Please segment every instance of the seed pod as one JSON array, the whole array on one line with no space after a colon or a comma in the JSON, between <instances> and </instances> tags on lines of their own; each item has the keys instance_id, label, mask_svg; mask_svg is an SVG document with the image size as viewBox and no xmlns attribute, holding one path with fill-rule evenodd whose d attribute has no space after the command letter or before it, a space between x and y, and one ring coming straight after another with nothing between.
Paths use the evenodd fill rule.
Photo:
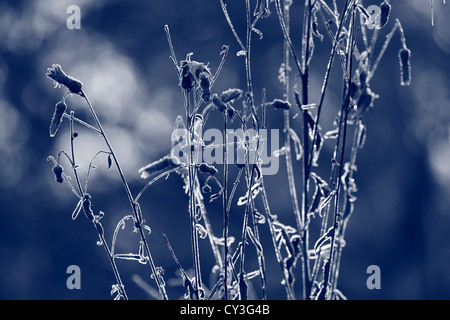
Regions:
<instances>
[{"instance_id":1,"label":"seed pod","mask_svg":"<svg viewBox=\"0 0 450 320\"><path fill-rule=\"evenodd\" d=\"M67 108L67 106L64 102L60 101L55 105L55 109L51 120L50 129L50 137L54 137L60 126L62 122L63 115Z\"/></svg>"},{"instance_id":2,"label":"seed pod","mask_svg":"<svg viewBox=\"0 0 450 320\"><path fill-rule=\"evenodd\" d=\"M203 90L211 88L210 87L210 82L209 77L206 72L201 72L199 76L200 84L200 86Z\"/></svg>"},{"instance_id":3,"label":"seed pod","mask_svg":"<svg viewBox=\"0 0 450 320\"><path fill-rule=\"evenodd\" d=\"M289 110L291 106L289 102L288 101L284 101L279 99L275 99L268 105L272 105L274 109L278 109Z\"/></svg>"},{"instance_id":4,"label":"seed pod","mask_svg":"<svg viewBox=\"0 0 450 320\"><path fill-rule=\"evenodd\" d=\"M404 86L409 86L411 81L411 63L410 65L411 51L407 48L402 48L399 52L400 69L401 75L401 85Z\"/></svg>"},{"instance_id":5,"label":"seed pod","mask_svg":"<svg viewBox=\"0 0 450 320\"><path fill-rule=\"evenodd\" d=\"M380 11L381 9L380 16L380 24L379 28L380 28L384 27L387 23L389 19L390 9L391 11L391 5L385 1L383 1L383 2L380 6Z\"/></svg>"},{"instance_id":6,"label":"seed pod","mask_svg":"<svg viewBox=\"0 0 450 320\"><path fill-rule=\"evenodd\" d=\"M200 86L202 89L202 99L206 102L210 100L211 93L210 92L210 80L208 74L205 72L201 72L199 76L200 82Z\"/></svg>"},{"instance_id":7,"label":"seed pod","mask_svg":"<svg viewBox=\"0 0 450 320\"><path fill-rule=\"evenodd\" d=\"M81 93L82 89L82 84L79 80L69 77L66 78L65 77L63 83L71 92L76 94Z\"/></svg>"},{"instance_id":8,"label":"seed pod","mask_svg":"<svg viewBox=\"0 0 450 320\"><path fill-rule=\"evenodd\" d=\"M230 101L240 99L242 96L242 90L235 88L231 89L231 88L227 90L222 92L220 96L221 100L226 103Z\"/></svg>"},{"instance_id":9,"label":"seed pod","mask_svg":"<svg viewBox=\"0 0 450 320\"><path fill-rule=\"evenodd\" d=\"M217 94L213 94L212 96L212 100L214 104L219 110L221 112L225 112L227 108L227 106L220 98Z\"/></svg>"},{"instance_id":10,"label":"seed pod","mask_svg":"<svg viewBox=\"0 0 450 320\"><path fill-rule=\"evenodd\" d=\"M194 86L195 82L195 81L189 71L189 67L185 61L183 61L182 64L181 82L180 84L183 89L188 90L189 90Z\"/></svg>"},{"instance_id":11,"label":"seed pod","mask_svg":"<svg viewBox=\"0 0 450 320\"><path fill-rule=\"evenodd\" d=\"M63 167L58 164L54 166L53 169L52 168L55 178L55 180L60 183L62 183L64 180L63 175L62 177L63 171Z\"/></svg>"},{"instance_id":12,"label":"seed pod","mask_svg":"<svg viewBox=\"0 0 450 320\"><path fill-rule=\"evenodd\" d=\"M227 111L229 118L232 119L236 113L236 111L232 106L228 106Z\"/></svg>"},{"instance_id":13,"label":"seed pod","mask_svg":"<svg viewBox=\"0 0 450 320\"><path fill-rule=\"evenodd\" d=\"M199 167L199 171L203 173L208 173L212 175L216 174L218 171L214 166L206 164L207 163L201 163Z\"/></svg>"},{"instance_id":14,"label":"seed pod","mask_svg":"<svg viewBox=\"0 0 450 320\"><path fill-rule=\"evenodd\" d=\"M186 90L190 90L194 85L194 83L193 79L189 74L188 76L182 77L181 83L181 87Z\"/></svg>"},{"instance_id":15,"label":"seed pod","mask_svg":"<svg viewBox=\"0 0 450 320\"><path fill-rule=\"evenodd\" d=\"M85 194L83 198L83 209L86 216L90 221L94 221L94 214L91 207L91 197L89 194Z\"/></svg>"}]
</instances>

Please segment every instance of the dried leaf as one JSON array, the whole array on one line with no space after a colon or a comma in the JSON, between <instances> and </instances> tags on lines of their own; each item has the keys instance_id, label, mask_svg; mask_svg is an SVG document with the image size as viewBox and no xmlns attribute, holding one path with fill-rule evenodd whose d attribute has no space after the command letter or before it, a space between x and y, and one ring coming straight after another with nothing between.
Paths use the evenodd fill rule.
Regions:
<instances>
[{"instance_id":1,"label":"dried leaf","mask_svg":"<svg viewBox=\"0 0 450 320\"><path fill-rule=\"evenodd\" d=\"M142 225L142 228L146 230L148 233L149 236L151 233L151 228L147 225L143 224L145 225Z\"/></svg>"}]
</instances>

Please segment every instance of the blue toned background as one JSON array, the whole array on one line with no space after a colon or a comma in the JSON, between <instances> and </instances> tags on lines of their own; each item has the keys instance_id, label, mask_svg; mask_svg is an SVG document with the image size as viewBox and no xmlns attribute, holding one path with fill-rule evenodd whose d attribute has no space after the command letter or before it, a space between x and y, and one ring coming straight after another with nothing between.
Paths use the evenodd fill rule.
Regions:
<instances>
[{"instance_id":1,"label":"blue toned background","mask_svg":"<svg viewBox=\"0 0 450 320\"><path fill-rule=\"evenodd\" d=\"M90 97L116 150L134 195L145 185L137 173L138 168L168 153L171 133L176 116L184 113L183 106L163 27L169 25L178 59L182 59L190 52L194 52L193 59L209 63L213 72L218 67L222 44L231 45L230 54L215 86L217 91L233 87L244 87L243 59L234 55L239 50L222 14L218 1L204 0L129 1L109 0L88 1L70 0L0 1L0 299L111 299L109 292L114 278L103 248L96 245L97 236L91 224L82 216L72 222L71 214L77 202L66 186L55 183L47 157L69 147L67 121L63 125L55 138L49 138L48 129L55 104L66 90L55 89L45 75L46 69L55 63L61 64L66 72L83 81L86 94ZM450 6L435 0L435 27L431 26L429 0L394 1L390 22L386 28L392 28L395 16L403 22L408 46L412 52L412 83L410 87L400 87L398 62L399 38L397 33L372 82L372 90L381 95L366 118L368 129L366 146L358 157L356 209L348 228L338 287L350 299L450 299L450 293L450 211L450 58ZM167 235L178 257L187 270L191 264L186 196L179 176L173 175L166 181L160 181L147 191L141 202L145 218L153 230L148 239L156 264L163 267L170 298L180 298L183 293L175 265L162 237L163 233ZM267 88L268 100L281 97L282 88L277 79L282 54L281 31L274 15L258 24L265 37L259 41L255 35L252 64L256 91ZM124 191L115 169L106 172L106 159L100 158L90 184L94 211L103 210L106 238L110 241L116 224L123 215L131 213ZM272 210L284 221L293 223L284 164L282 160L279 175L267 177L266 183ZM118 261L129 298L135 299L151 298L133 279L137 273L147 284L154 285L148 276L148 268L135 262ZM104 147L100 139L78 127L79 136L76 141L77 161L85 168L96 150ZM312 67L311 96L317 98L329 52L329 43L317 44ZM269 299L285 299L278 266L274 262L270 240L264 239L268 259ZM138 239L129 225L119 236L117 250L124 252L137 251ZM67 7L73 3L81 7L81 30L67 30ZM70 264L81 267L81 290L68 290L66 269ZM366 269L370 264L381 267L381 290L368 290ZM243 31L244 11L239 1L228 1L232 18L239 33ZM68 98L69 107L82 119L90 119L86 106L80 98ZM292 29L294 40L300 37L301 6L295 4L292 8ZM221 230L221 206L213 203L208 209L216 234ZM207 278L213 259L206 243L202 242L204 281L208 284ZM232 233L239 236L242 213L236 209L231 213ZM328 105L339 97L340 83L336 77L327 96ZM281 127L281 116L276 113L269 113L271 127ZM364 1L366 5L382 1Z\"/></svg>"}]
</instances>

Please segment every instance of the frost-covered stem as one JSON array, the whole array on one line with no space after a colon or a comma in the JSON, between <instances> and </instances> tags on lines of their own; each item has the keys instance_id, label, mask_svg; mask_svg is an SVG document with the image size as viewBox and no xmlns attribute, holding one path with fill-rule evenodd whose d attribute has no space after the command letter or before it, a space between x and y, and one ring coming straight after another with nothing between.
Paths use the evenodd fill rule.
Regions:
<instances>
[{"instance_id":1,"label":"frost-covered stem","mask_svg":"<svg viewBox=\"0 0 450 320\"><path fill-rule=\"evenodd\" d=\"M140 214L138 212L130 189L122 170L116 155L109 141L97 115L93 107L88 98L82 90L80 95L85 99L89 107L91 113L103 138L109 149L112 157L117 168L131 206L133 211L134 216L137 222L141 222ZM136 226L139 231L140 236L142 241L143 241L145 250L149 260L149 264L156 283L159 289L160 294L162 295L163 299L168 300L167 294L164 286L161 282L159 273L156 268L147 242L145 236L144 232L140 223L136 223Z\"/></svg>"},{"instance_id":2,"label":"frost-covered stem","mask_svg":"<svg viewBox=\"0 0 450 320\"><path fill-rule=\"evenodd\" d=\"M117 266L105 239L103 234L99 231L96 225L97 222L93 221L94 226L97 231L99 237L102 244L102 245L107 253L111 265L118 285L119 285L121 292L121 294L125 300L128 300L128 298L118 270Z\"/></svg>"},{"instance_id":3,"label":"frost-covered stem","mask_svg":"<svg viewBox=\"0 0 450 320\"><path fill-rule=\"evenodd\" d=\"M301 219L303 224L303 228L299 230L302 242L302 254L301 258L302 262L303 294L303 300L309 299L310 293L310 269L308 255L309 239L309 235L307 223L308 198L308 191L309 169L308 171L309 158L313 156L312 154L314 146L312 146L311 154L309 154L309 143L308 124L306 115L309 110L303 110L303 145L305 151L303 157L303 177L302 200L302 214ZM301 75L302 87L302 104L307 106L309 99L308 95L309 75L309 57L310 53L311 21L311 12L312 8L311 4L311 0L305 0L305 9L303 32L304 32L302 41L303 45L302 60L303 58L303 75Z\"/></svg>"},{"instance_id":4,"label":"frost-covered stem","mask_svg":"<svg viewBox=\"0 0 450 320\"><path fill-rule=\"evenodd\" d=\"M85 122L81 120L76 117L70 117L72 116L64 112L63 117L64 117L70 120L71 119L75 122L76 122L95 132L99 134L101 134L101 131Z\"/></svg>"},{"instance_id":5,"label":"frost-covered stem","mask_svg":"<svg viewBox=\"0 0 450 320\"><path fill-rule=\"evenodd\" d=\"M223 1L224 0L220 0L222 10L229 26L236 40L241 48L241 49L245 51L246 49L236 31L230 17L229 16L226 6Z\"/></svg>"},{"instance_id":6,"label":"frost-covered stem","mask_svg":"<svg viewBox=\"0 0 450 320\"><path fill-rule=\"evenodd\" d=\"M339 211L339 204L342 180L342 172L345 149L348 123L348 114L350 103L350 90L352 70L353 52L355 37L355 18L356 10L352 4L352 18L349 30L347 50L347 74L349 75L347 81L344 86L344 100L341 111L341 117L340 126L337 143L339 143L342 134L342 146L339 148L340 154L338 162L339 164L339 170L337 178L337 183L335 201L333 213L334 218L332 231L330 252L328 262L329 264L328 269L325 275L323 293L325 298L332 298L332 292L328 292L329 287L333 288L333 283L330 283L333 267L333 260L335 252L335 243L339 226L341 214Z\"/></svg>"},{"instance_id":7,"label":"frost-covered stem","mask_svg":"<svg viewBox=\"0 0 450 320\"><path fill-rule=\"evenodd\" d=\"M208 216L201 193L199 185L198 177L196 176L195 190L194 195L198 206L199 206L202 217L204 221L205 227L206 228L209 240L216 262L220 269L221 270L223 266L223 264L220 252L216 242L214 239L214 234Z\"/></svg>"},{"instance_id":8,"label":"frost-covered stem","mask_svg":"<svg viewBox=\"0 0 450 320\"><path fill-rule=\"evenodd\" d=\"M289 129L290 129L290 118L289 111L285 109L284 114L284 120L285 142L284 146L285 150L285 157L287 170L288 182L289 190L295 217L296 219L297 227L299 231L303 228L303 221L301 217L297 195L296 185L295 184L294 173L291 156L291 149ZM283 93L284 99L288 100L290 95L289 90L289 67L290 61L289 57L290 55L289 44L287 38L289 35L290 28L289 27L289 6L285 5L284 15L283 22L285 32L284 45L283 58L283 62L285 65L284 75L285 77L285 81L283 89ZM276 2L279 6L278 0Z\"/></svg>"},{"instance_id":9,"label":"frost-covered stem","mask_svg":"<svg viewBox=\"0 0 450 320\"><path fill-rule=\"evenodd\" d=\"M373 76L378 66L394 35L396 30L399 29L403 48L406 48L406 40L405 38L403 29L399 20L397 19L394 26L390 32L386 37L386 39L375 61L369 74L368 73L368 77L367 81L371 81L370 80Z\"/></svg>"},{"instance_id":10,"label":"frost-covered stem","mask_svg":"<svg viewBox=\"0 0 450 320\"><path fill-rule=\"evenodd\" d=\"M330 56L325 74L324 81L322 86L321 93L317 109L317 113L313 132L312 147L313 148L318 135L318 126L320 119L322 109L326 91L333 63L337 48L339 35L344 27L344 23L346 18L347 9L349 0L346 0L343 10L342 14L336 34L334 38L333 44ZM312 164L312 157L309 159L308 170L309 172Z\"/></svg>"},{"instance_id":11,"label":"frost-covered stem","mask_svg":"<svg viewBox=\"0 0 450 320\"><path fill-rule=\"evenodd\" d=\"M128 298L123 284L116 264L114 259L104 238L104 236L96 226L97 221L93 220L94 227L108 256L117 283L121 291L120 294L125 298L123 299L128 300ZM73 127L74 117L74 113L75 112L71 111L69 120L70 124L70 137L71 155L72 157L71 161L73 166L73 170L78 189L82 198L84 197L85 193L82 188L80 180L77 172L75 156L74 147L74 131Z\"/></svg>"},{"instance_id":12,"label":"frost-covered stem","mask_svg":"<svg viewBox=\"0 0 450 320\"><path fill-rule=\"evenodd\" d=\"M287 272L284 266L283 259L279 248L277 244L276 236L275 231L272 220L272 216L268 201L263 179L262 177L261 182L261 190L266 219L268 224L275 253L277 261L280 266L283 278L284 287L285 287L288 300L295 300L295 296L292 288L289 283L288 278Z\"/></svg>"},{"instance_id":13,"label":"frost-covered stem","mask_svg":"<svg viewBox=\"0 0 450 320\"><path fill-rule=\"evenodd\" d=\"M82 196L84 196L84 192L82 189L80 181L78 174L77 169L75 158L74 145L74 138L75 140L74 133L73 125L74 119L74 111L70 111L70 117L69 121L70 123L70 141L71 153L71 157L73 168L73 170L76 182L81 195Z\"/></svg>"},{"instance_id":14,"label":"frost-covered stem","mask_svg":"<svg viewBox=\"0 0 450 320\"><path fill-rule=\"evenodd\" d=\"M325 74L324 80L318 105L313 135L312 145L314 145L317 138L318 132L318 123L319 123L325 95L334 59L337 49L338 41L337 43L338 36L344 28L344 24L346 20L348 9L349 0L346 0L343 9L336 34L333 41L333 45ZM330 205L326 205L325 211L323 215L320 236L323 236L326 231L326 229L328 222L329 211ZM311 283L314 284L318 275L319 269L320 259L316 259L313 269L312 279ZM333 163L332 172L330 178L329 184L331 187L335 173L336 167ZM311 159L307 170L310 170L312 164ZM336 148L338 147L336 144Z\"/></svg>"},{"instance_id":15,"label":"frost-covered stem","mask_svg":"<svg viewBox=\"0 0 450 320\"><path fill-rule=\"evenodd\" d=\"M223 139L224 150L223 155L224 168L223 185L223 220L224 226L223 230L224 246L224 291L224 296L225 300L228 300L228 255L229 249L228 245L229 213L227 209L227 191L228 169L228 155L227 148L228 150L227 127L227 116L226 111L223 115L224 118L223 123L224 130Z\"/></svg>"},{"instance_id":16,"label":"frost-covered stem","mask_svg":"<svg viewBox=\"0 0 450 320\"><path fill-rule=\"evenodd\" d=\"M192 153L193 144L192 140L194 127L194 121L190 115L191 105L190 93L185 92L186 122L186 127L188 131L186 135L187 137L188 159L188 177L189 199L189 216L190 226L191 244L195 278L195 293L198 300L201 298L199 294L202 284L201 279L199 255L198 242L198 232L196 226L194 190L194 182L195 170Z\"/></svg>"},{"instance_id":17,"label":"frost-covered stem","mask_svg":"<svg viewBox=\"0 0 450 320\"><path fill-rule=\"evenodd\" d=\"M280 0L275 0L276 9L279 21L283 32L284 38L292 55L296 66L300 75L304 74L303 73L301 65L298 59L297 58L293 45L289 34L289 29L285 22L281 8Z\"/></svg>"},{"instance_id":18,"label":"frost-covered stem","mask_svg":"<svg viewBox=\"0 0 450 320\"><path fill-rule=\"evenodd\" d=\"M342 251L343 246L340 242L344 240L345 233L349 217L344 217L343 223L340 229L339 238L340 239L336 257L335 267L332 271L332 277L331 281L333 284L333 293L337 288L337 283L339 274ZM358 146L358 140L360 139L361 131L362 130L359 124L360 120L356 122L354 133L352 149L351 150L349 166L348 181L351 181L353 178L353 174L356 167L356 159L359 147ZM347 185L347 187L345 190L345 198L351 198L350 190L350 186ZM349 203L346 201L343 209L344 213L347 209L346 207Z\"/></svg>"}]
</instances>

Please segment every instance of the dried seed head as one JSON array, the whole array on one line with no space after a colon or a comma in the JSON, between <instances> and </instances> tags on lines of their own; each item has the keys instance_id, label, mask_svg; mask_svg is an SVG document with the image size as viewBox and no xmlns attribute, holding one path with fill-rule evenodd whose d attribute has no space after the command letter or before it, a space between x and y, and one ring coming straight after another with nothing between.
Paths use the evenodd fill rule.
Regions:
<instances>
[{"instance_id":1,"label":"dried seed head","mask_svg":"<svg viewBox=\"0 0 450 320\"><path fill-rule=\"evenodd\" d=\"M60 183L62 183L64 180L63 175L62 177L63 171L63 167L58 164L54 166L53 169L52 168L55 178L55 180Z\"/></svg>"},{"instance_id":2,"label":"dried seed head","mask_svg":"<svg viewBox=\"0 0 450 320\"><path fill-rule=\"evenodd\" d=\"M217 94L213 94L212 96L212 100L214 104L219 110L221 112L225 112L227 108L227 106L220 98Z\"/></svg>"},{"instance_id":3,"label":"dried seed head","mask_svg":"<svg viewBox=\"0 0 450 320\"><path fill-rule=\"evenodd\" d=\"M189 61L188 64L189 68L189 72L194 76L195 80L199 80L200 78L200 74L204 72L208 74L210 74L210 72L207 66L205 66L205 64L195 61Z\"/></svg>"},{"instance_id":4,"label":"dried seed head","mask_svg":"<svg viewBox=\"0 0 450 320\"><path fill-rule=\"evenodd\" d=\"M291 105L288 101L284 101L279 99L275 99L268 105L272 105L274 109L278 109L289 110L291 106Z\"/></svg>"},{"instance_id":5,"label":"dried seed head","mask_svg":"<svg viewBox=\"0 0 450 320\"><path fill-rule=\"evenodd\" d=\"M55 86L62 85L66 86L72 93L79 94L82 92L82 82L70 76L66 75L59 64L53 64L52 67L47 69L47 74L46 72L47 77L48 77L55 81Z\"/></svg>"},{"instance_id":6,"label":"dried seed head","mask_svg":"<svg viewBox=\"0 0 450 320\"><path fill-rule=\"evenodd\" d=\"M239 89L235 88L231 89L231 88L227 90L222 92L220 96L221 100L226 103L231 101L234 100L240 99L242 96L243 91Z\"/></svg>"},{"instance_id":7,"label":"dried seed head","mask_svg":"<svg viewBox=\"0 0 450 320\"><path fill-rule=\"evenodd\" d=\"M64 102L60 101L55 106L55 108L53 116L51 120L50 129L50 137L54 137L62 122L62 119L63 115L67 108L67 106Z\"/></svg>"},{"instance_id":8,"label":"dried seed head","mask_svg":"<svg viewBox=\"0 0 450 320\"><path fill-rule=\"evenodd\" d=\"M379 28L380 28L384 27L387 23L389 19L390 9L391 11L391 5L385 1L383 1L383 2L380 6L380 11L381 9L380 16L380 24Z\"/></svg>"},{"instance_id":9,"label":"dried seed head","mask_svg":"<svg viewBox=\"0 0 450 320\"><path fill-rule=\"evenodd\" d=\"M402 48L399 52L400 71L401 73L401 85L404 86L409 86L411 81L411 63L410 65L411 52L410 50L406 48Z\"/></svg>"}]
</instances>

